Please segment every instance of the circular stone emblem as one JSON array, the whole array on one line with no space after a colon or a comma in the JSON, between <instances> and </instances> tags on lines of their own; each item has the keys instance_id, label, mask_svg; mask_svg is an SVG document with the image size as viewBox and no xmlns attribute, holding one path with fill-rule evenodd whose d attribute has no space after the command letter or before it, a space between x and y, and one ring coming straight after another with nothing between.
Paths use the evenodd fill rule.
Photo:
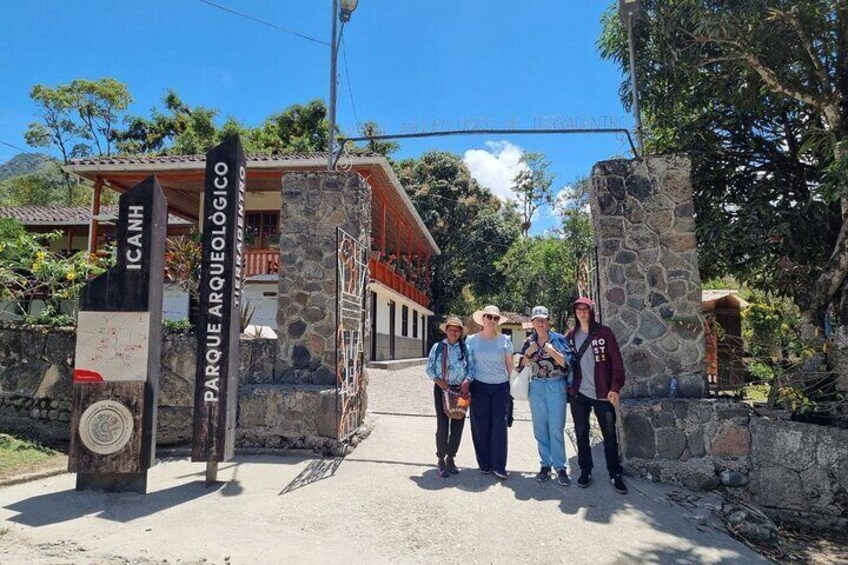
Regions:
<instances>
[{"instance_id":1,"label":"circular stone emblem","mask_svg":"<svg viewBox=\"0 0 848 565\"><path fill-rule=\"evenodd\" d=\"M123 404L114 400L101 400L89 406L82 414L79 426L79 433L81 441L91 452L102 455L112 454L121 450L131 438L133 430L133 418L129 409Z\"/></svg>"}]
</instances>

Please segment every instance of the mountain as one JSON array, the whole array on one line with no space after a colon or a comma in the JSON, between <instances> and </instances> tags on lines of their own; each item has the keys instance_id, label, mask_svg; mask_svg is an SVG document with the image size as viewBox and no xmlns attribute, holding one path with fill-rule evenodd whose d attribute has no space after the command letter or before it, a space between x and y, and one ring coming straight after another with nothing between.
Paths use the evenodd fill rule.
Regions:
<instances>
[{"instance_id":1,"label":"mountain","mask_svg":"<svg viewBox=\"0 0 848 565\"><path fill-rule=\"evenodd\" d=\"M31 174L37 172L44 164L54 159L46 155L34 153L20 153L4 163L0 164L0 181L20 175Z\"/></svg>"}]
</instances>

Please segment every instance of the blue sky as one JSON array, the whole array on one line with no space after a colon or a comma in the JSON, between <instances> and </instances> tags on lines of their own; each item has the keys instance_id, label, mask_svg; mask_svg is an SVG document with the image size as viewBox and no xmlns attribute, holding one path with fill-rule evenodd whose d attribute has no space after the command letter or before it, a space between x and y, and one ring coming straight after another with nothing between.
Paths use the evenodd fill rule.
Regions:
<instances>
[{"instance_id":1,"label":"blue sky","mask_svg":"<svg viewBox=\"0 0 848 565\"><path fill-rule=\"evenodd\" d=\"M620 74L613 64L600 60L596 47L605 0L446 1L362 0L344 34L350 85L341 53L338 121L345 131L354 132L359 121L374 120L387 132L476 127L633 127L617 96ZM37 116L27 93L34 83L55 85L77 78L113 77L128 84L135 99L130 113L148 115L168 87L175 89L189 104L213 107L251 126L291 104L328 96L329 48L211 7L198 0L154 0L113 2L89 0L41 0L34 2L0 0L0 140L26 149L22 133ZM429 149L449 150L465 156L476 177L503 197L520 150L542 151L552 161L558 187L588 173L595 161L628 154L622 139L611 136L536 136L435 138L403 142L399 157L416 156ZM324 41L329 41L330 0L213 0L232 9ZM554 226L554 219L542 216L534 225L534 233ZM9 159L19 151L0 144L0 162Z\"/></svg>"}]
</instances>

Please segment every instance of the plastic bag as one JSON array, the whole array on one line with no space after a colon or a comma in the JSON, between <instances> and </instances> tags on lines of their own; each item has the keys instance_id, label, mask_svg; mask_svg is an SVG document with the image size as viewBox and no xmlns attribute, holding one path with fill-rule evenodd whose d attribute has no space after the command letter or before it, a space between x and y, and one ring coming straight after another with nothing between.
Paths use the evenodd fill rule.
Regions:
<instances>
[{"instance_id":1,"label":"plastic bag","mask_svg":"<svg viewBox=\"0 0 848 565\"><path fill-rule=\"evenodd\" d=\"M530 379L532 375L532 369L530 363L519 372L514 370L510 380L510 395L516 400L528 400Z\"/></svg>"}]
</instances>

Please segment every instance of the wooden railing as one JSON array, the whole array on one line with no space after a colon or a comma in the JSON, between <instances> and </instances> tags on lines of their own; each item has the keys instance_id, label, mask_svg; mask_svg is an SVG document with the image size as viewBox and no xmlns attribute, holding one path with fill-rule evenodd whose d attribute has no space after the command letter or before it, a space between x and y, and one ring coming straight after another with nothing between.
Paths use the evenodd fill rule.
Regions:
<instances>
[{"instance_id":1,"label":"wooden railing","mask_svg":"<svg viewBox=\"0 0 848 565\"><path fill-rule=\"evenodd\" d=\"M244 252L244 277L258 275L271 274L275 274L279 272L280 254L279 249L246 249Z\"/></svg>"},{"instance_id":2,"label":"wooden railing","mask_svg":"<svg viewBox=\"0 0 848 565\"><path fill-rule=\"evenodd\" d=\"M429 307L429 298L422 292L409 282L401 275L393 271L387 266L372 257L369 264L371 278L379 282L396 291L417 303L425 307Z\"/></svg>"}]
</instances>

